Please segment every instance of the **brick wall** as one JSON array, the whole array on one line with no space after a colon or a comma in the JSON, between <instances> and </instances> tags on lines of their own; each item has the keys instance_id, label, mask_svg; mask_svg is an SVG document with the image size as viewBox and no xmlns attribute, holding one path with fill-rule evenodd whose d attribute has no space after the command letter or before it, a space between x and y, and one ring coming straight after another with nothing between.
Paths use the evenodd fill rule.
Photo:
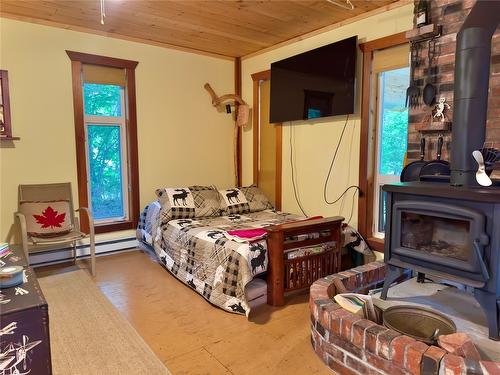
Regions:
<instances>
[{"instance_id":1,"label":"brick wall","mask_svg":"<svg viewBox=\"0 0 500 375\"><path fill-rule=\"evenodd\" d=\"M500 371L500 363L480 361L451 354L442 348L428 345L371 321L356 316L343 309L332 299L335 294L346 291L362 293L380 284L385 278L386 265L382 262L373 262L365 265L319 279L311 286L309 303L311 315L311 342L314 350L324 363L337 374L348 375L460 375L468 374L487 375L498 375Z\"/></svg>"},{"instance_id":2,"label":"brick wall","mask_svg":"<svg viewBox=\"0 0 500 375\"><path fill-rule=\"evenodd\" d=\"M442 26L442 36L438 38L436 43L438 54L433 64L438 67L433 70L432 81L437 89L436 99L443 95L449 104L453 106L454 74L454 65L456 36L476 0L430 0L431 9L430 16L431 22ZM445 146L443 150L443 158L448 161L451 148L451 131L437 132L421 132L417 129L422 127L430 129L427 119L431 110L423 104L418 108L409 110L408 160L415 160L419 158L419 141L422 133L427 138L426 160L435 159L437 138L442 133L445 140ZM492 42L491 70L489 94L486 140L494 143L496 147L500 147L500 27L494 35ZM415 78L421 91L426 83L428 68L427 54L428 46L427 42L422 42L419 57L419 66L415 72ZM453 108L447 115L452 119ZM416 5L420 0L415 0Z\"/></svg>"}]
</instances>

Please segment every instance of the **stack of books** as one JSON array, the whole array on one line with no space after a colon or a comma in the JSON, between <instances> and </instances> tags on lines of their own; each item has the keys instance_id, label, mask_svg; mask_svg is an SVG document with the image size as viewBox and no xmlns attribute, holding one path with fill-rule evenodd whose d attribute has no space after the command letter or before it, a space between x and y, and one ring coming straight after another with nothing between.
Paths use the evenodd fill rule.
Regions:
<instances>
[{"instance_id":1,"label":"stack of books","mask_svg":"<svg viewBox=\"0 0 500 375\"><path fill-rule=\"evenodd\" d=\"M328 251L330 251L336 247L335 241L330 241L324 243L320 245L314 245L303 247L290 249L285 251L285 258L288 260L295 259L306 256L316 254L322 253Z\"/></svg>"},{"instance_id":2,"label":"stack of books","mask_svg":"<svg viewBox=\"0 0 500 375\"><path fill-rule=\"evenodd\" d=\"M354 293L343 293L342 294L338 294L333 298L341 307L350 312L363 318L377 322L377 317L371 295L356 294Z\"/></svg>"},{"instance_id":3,"label":"stack of books","mask_svg":"<svg viewBox=\"0 0 500 375\"><path fill-rule=\"evenodd\" d=\"M9 244L7 243L0 243L0 259L5 257L11 254L11 250L9 248Z\"/></svg>"}]
</instances>

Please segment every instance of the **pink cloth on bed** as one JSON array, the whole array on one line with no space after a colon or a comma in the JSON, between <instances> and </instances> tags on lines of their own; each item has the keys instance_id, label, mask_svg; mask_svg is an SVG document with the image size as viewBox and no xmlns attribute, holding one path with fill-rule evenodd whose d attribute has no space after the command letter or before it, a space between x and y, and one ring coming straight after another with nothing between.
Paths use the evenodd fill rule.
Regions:
<instances>
[{"instance_id":1,"label":"pink cloth on bed","mask_svg":"<svg viewBox=\"0 0 500 375\"><path fill-rule=\"evenodd\" d=\"M227 233L231 236L250 241L262 238L267 232L265 229L259 228L255 228L257 229L247 229L235 230L227 231Z\"/></svg>"},{"instance_id":2,"label":"pink cloth on bed","mask_svg":"<svg viewBox=\"0 0 500 375\"><path fill-rule=\"evenodd\" d=\"M229 236L234 237L235 240L242 240L250 242L258 240L263 238L267 233L266 229L260 228L253 229L247 229L231 230L226 232ZM322 216L315 216L304 219L291 221L292 222L299 222L312 220L322 218Z\"/></svg>"}]
</instances>

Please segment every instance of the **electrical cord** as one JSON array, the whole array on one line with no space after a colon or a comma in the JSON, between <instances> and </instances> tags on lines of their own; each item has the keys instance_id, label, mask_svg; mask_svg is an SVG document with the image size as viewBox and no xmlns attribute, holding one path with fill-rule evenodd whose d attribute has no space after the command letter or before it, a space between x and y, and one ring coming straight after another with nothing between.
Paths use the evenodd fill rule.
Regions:
<instances>
[{"instance_id":1,"label":"electrical cord","mask_svg":"<svg viewBox=\"0 0 500 375\"><path fill-rule=\"evenodd\" d=\"M349 118L349 115L347 115L339 140L336 146L334 154L332 158L324 185L324 200L327 205L332 205L340 201L349 190L354 189L359 193L360 189L359 185L352 185L346 188L342 194L339 197L332 201L328 201L327 192L328 182L331 176L332 171L336 160L339 149L346 130ZM350 223L352 216L354 201L354 195L353 197L353 204L351 210L351 214L349 220Z\"/></svg>"},{"instance_id":2,"label":"electrical cord","mask_svg":"<svg viewBox=\"0 0 500 375\"><path fill-rule=\"evenodd\" d=\"M299 199L297 190L296 185L294 173L293 154L292 130L292 128L291 123L290 122L289 133L290 153L290 159L291 175L292 183L294 194L295 199L303 215L307 217L308 216L303 208Z\"/></svg>"}]
</instances>

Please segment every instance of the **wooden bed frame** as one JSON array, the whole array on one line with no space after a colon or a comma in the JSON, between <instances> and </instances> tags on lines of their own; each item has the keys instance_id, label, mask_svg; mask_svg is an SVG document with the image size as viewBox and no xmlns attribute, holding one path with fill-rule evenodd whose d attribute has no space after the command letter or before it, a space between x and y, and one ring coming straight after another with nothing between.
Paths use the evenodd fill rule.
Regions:
<instances>
[{"instance_id":1,"label":"wooden bed frame","mask_svg":"<svg viewBox=\"0 0 500 375\"><path fill-rule=\"evenodd\" d=\"M268 235L267 241L269 260L267 282L267 302L273 306L282 306L285 302L283 293L308 287L319 278L341 271L341 225L345 218L338 216L334 217L308 220L277 225L266 228ZM285 250L308 246L325 244L332 241L332 247L328 251L307 255L293 259L285 259ZM328 236L285 243L287 237L321 232L328 231Z\"/></svg>"}]
</instances>

